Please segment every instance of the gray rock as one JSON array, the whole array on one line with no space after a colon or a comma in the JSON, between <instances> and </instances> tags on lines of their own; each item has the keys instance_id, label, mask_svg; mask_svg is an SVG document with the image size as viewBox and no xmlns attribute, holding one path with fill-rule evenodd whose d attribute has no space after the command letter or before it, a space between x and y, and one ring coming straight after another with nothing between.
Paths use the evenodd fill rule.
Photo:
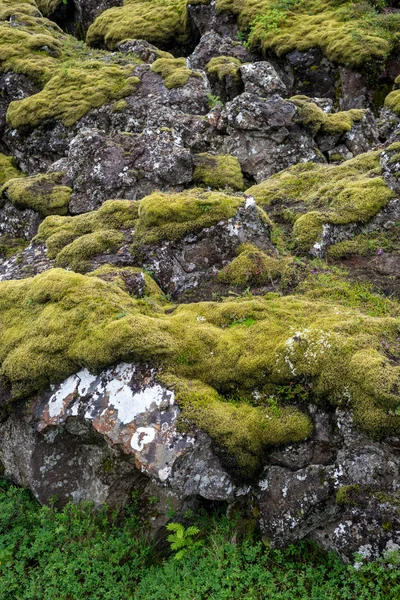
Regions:
<instances>
[{"instance_id":1,"label":"gray rock","mask_svg":"<svg viewBox=\"0 0 400 600\"><path fill-rule=\"evenodd\" d=\"M225 56L231 56L243 62L251 61L251 55L247 49L239 42L235 41L228 37L220 35L216 31L212 30L206 32L201 38L199 43L196 47L193 52L188 58L188 65L193 69L204 69L209 61L214 57Z\"/></svg>"},{"instance_id":2,"label":"gray rock","mask_svg":"<svg viewBox=\"0 0 400 600\"><path fill-rule=\"evenodd\" d=\"M259 61L261 62L250 63L250 62L241 66L239 70L244 84L244 91L266 98L278 94L282 96L288 95L286 86L274 67L269 63L265 61Z\"/></svg>"}]
</instances>

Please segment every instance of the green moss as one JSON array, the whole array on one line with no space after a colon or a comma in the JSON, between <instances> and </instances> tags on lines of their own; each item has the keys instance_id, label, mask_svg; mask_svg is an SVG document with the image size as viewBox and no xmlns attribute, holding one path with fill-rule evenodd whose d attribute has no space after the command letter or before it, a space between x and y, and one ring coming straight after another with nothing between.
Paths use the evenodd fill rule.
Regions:
<instances>
[{"instance_id":1,"label":"green moss","mask_svg":"<svg viewBox=\"0 0 400 600\"><path fill-rule=\"evenodd\" d=\"M8 236L0 236L0 258L7 259L14 254L21 251L28 245L27 241L21 238L12 238Z\"/></svg>"},{"instance_id":2,"label":"green moss","mask_svg":"<svg viewBox=\"0 0 400 600\"><path fill-rule=\"evenodd\" d=\"M295 246L299 251L306 252L321 238L324 220L322 215L316 211L311 211L297 218L294 224L292 234L292 238Z\"/></svg>"},{"instance_id":3,"label":"green moss","mask_svg":"<svg viewBox=\"0 0 400 600\"><path fill-rule=\"evenodd\" d=\"M124 6L111 8L101 13L89 28L87 35L87 43L96 46L103 45L110 49L115 49L117 43L126 39L144 39L157 45L176 44L181 44L187 41L188 32L186 10L186 0L125 0Z\"/></svg>"},{"instance_id":4,"label":"green moss","mask_svg":"<svg viewBox=\"0 0 400 600\"><path fill-rule=\"evenodd\" d=\"M206 70L209 75L215 75L221 81L228 76L232 77L237 80L240 80L239 68L241 64L241 61L231 56L221 56L210 59L206 66Z\"/></svg>"},{"instance_id":5,"label":"green moss","mask_svg":"<svg viewBox=\"0 0 400 600\"><path fill-rule=\"evenodd\" d=\"M6 196L16 207L24 209L29 208L34 210L45 216L55 214L62 215L67 213L70 196L72 192L71 188L60 184L64 174L56 172L50 174L36 175L31 177L12 179L2 186L0 190L0 195Z\"/></svg>"},{"instance_id":6,"label":"green moss","mask_svg":"<svg viewBox=\"0 0 400 600\"><path fill-rule=\"evenodd\" d=\"M388 94L385 99L384 105L395 113L395 114L400 115L400 90L394 90Z\"/></svg>"},{"instance_id":7,"label":"green moss","mask_svg":"<svg viewBox=\"0 0 400 600\"><path fill-rule=\"evenodd\" d=\"M356 506L357 502L356 500L361 491L361 486L357 484L351 485L343 486L339 488L336 494L336 503L339 505Z\"/></svg>"},{"instance_id":8,"label":"green moss","mask_svg":"<svg viewBox=\"0 0 400 600\"><path fill-rule=\"evenodd\" d=\"M255 286L259 286L280 281L284 287L290 283L294 275L294 270L293 259L290 257L278 258L269 256L251 244L242 244L238 250L238 256L228 265L221 270L217 278L224 283L241 287Z\"/></svg>"},{"instance_id":9,"label":"green moss","mask_svg":"<svg viewBox=\"0 0 400 600\"><path fill-rule=\"evenodd\" d=\"M300 163L277 174L258 185L252 187L246 192L253 195L260 206L267 208L269 213L285 215L290 212L294 221L292 238L298 249L304 251L316 242L325 222L340 225L351 223L367 223L394 197L394 193L388 188L380 175L381 171L379 160L380 152L369 152L337 165L322 165L311 163ZM301 215L296 219L296 215Z\"/></svg>"},{"instance_id":10,"label":"green moss","mask_svg":"<svg viewBox=\"0 0 400 600\"><path fill-rule=\"evenodd\" d=\"M7 113L7 123L14 128L20 128L28 125L32 127L37 125L43 120L52 118L60 120L66 126L71 126L93 108L99 107L112 99L117 99L134 93L139 79L131 76L132 67L105 66L103 63L94 61L85 63L77 68L68 68L51 78L41 92L10 104Z\"/></svg>"},{"instance_id":11,"label":"green moss","mask_svg":"<svg viewBox=\"0 0 400 600\"><path fill-rule=\"evenodd\" d=\"M400 223L395 223L381 231L376 231L361 233L350 240L346 240L333 245L328 250L328 256L336 259L347 258L353 256L376 256L381 249L387 252L395 252L400 253Z\"/></svg>"},{"instance_id":12,"label":"green moss","mask_svg":"<svg viewBox=\"0 0 400 600\"><path fill-rule=\"evenodd\" d=\"M106 53L92 50L65 33L54 23L42 17L33 2L16 2L0 0L0 56L1 72L11 71L26 75L43 89L38 93L10 104L7 113L7 122L12 128L34 127L44 119L59 119L67 126L72 125L91 109L99 106L113 99L118 99L133 93L138 82L137 78L132 76L132 71L137 61Z\"/></svg>"},{"instance_id":13,"label":"green moss","mask_svg":"<svg viewBox=\"0 0 400 600\"><path fill-rule=\"evenodd\" d=\"M39 9L44 16L47 17L51 16L56 10L66 4L66 0L37 0L36 3Z\"/></svg>"},{"instance_id":14,"label":"green moss","mask_svg":"<svg viewBox=\"0 0 400 600\"><path fill-rule=\"evenodd\" d=\"M0 187L6 182L11 179L21 177L22 174L17 167L14 158L0 153Z\"/></svg>"},{"instance_id":15,"label":"green moss","mask_svg":"<svg viewBox=\"0 0 400 600\"><path fill-rule=\"evenodd\" d=\"M217 11L230 11L238 15L239 25L244 29L250 27L249 44L251 48L260 48L265 52L272 50L280 56L294 50L304 51L318 47L330 60L353 67L374 69L382 63L397 46L397 34L400 18L397 14L378 13L373 3L347 0L216 0Z\"/></svg>"},{"instance_id":16,"label":"green moss","mask_svg":"<svg viewBox=\"0 0 400 600\"><path fill-rule=\"evenodd\" d=\"M192 178L196 182L215 189L221 189L227 187L237 191L243 190L244 186L244 181L240 165L238 159L230 155L214 155L206 153L196 155L195 160L196 167Z\"/></svg>"},{"instance_id":17,"label":"green moss","mask_svg":"<svg viewBox=\"0 0 400 600\"><path fill-rule=\"evenodd\" d=\"M186 58L159 58L151 66L152 71L161 75L164 81L164 85L169 89L174 88L185 86L190 76L202 77L200 73L191 70L186 67Z\"/></svg>"},{"instance_id":18,"label":"green moss","mask_svg":"<svg viewBox=\"0 0 400 600\"><path fill-rule=\"evenodd\" d=\"M329 400L333 405L349 403L353 406L356 422L373 435L400 432L400 418L396 412L400 399L398 391L400 367L386 358L382 350L382 341L394 342L398 337L399 320L391 317L370 317L355 309L343 307L339 310L337 304L296 296L238 299L217 303L210 302L177 306L174 310L149 312L149 306L131 297L117 284L55 268L31 279L0 282L0 350L1 376L11 383L14 397L27 395L84 367L96 371L121 360L143 361L158 365L162 369L164 382L176 390L177 400L182 407L182 427L193 423L209 432L228 453L235 464L249 475L262 463L264 450L270 445L303 439L311 433L309 418L293 406L272 405L268 400L275 386L288 386L293 380L308 381L312 392L310 401ZM253 405L251 393L255 388L260 392L257 405ZM231 326L236 323L248 323L248 326Z\"/></svg>"},{"instance_id":19,"label":"green moss","mask_svg":"<svg viewBox=\"0 0 400 600\"><path fill-rule=\"evenodd\" d=\"M326 113L320 108L309 98L305 96L295 96L289 99L299 108L299 122L308 127L312 130L313 134L320 132L327 135L334 135L350 131L354 123L362 120L366 110L356 109L334 113Z\"/></svg>"},{"instance_id":20,"label":"green moss","mask_svg":"<svg viewBox=\"0 0 400 600\"><path fill-rule=\"evenodd\" d=\"M140 268L132 267L120 267L110 264L106 264L88 274L88 276L97 277L105 281L112 282L126 292L130 293L129 281L132 276L136 276L139 274L143 277L144 283L144 296L158 303L164 304L166 303L166 299L165 295L151 276Z\"/></svg>"}]
</instances>

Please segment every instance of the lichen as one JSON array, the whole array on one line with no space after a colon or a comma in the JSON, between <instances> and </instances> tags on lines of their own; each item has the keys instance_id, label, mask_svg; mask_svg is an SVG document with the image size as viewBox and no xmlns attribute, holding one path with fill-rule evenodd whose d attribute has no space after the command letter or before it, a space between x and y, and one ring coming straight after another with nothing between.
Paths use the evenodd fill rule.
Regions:
<instances>
[{"instance_id":1,"label":"lichen","mask_svg":"<svg viewBox=\"0 0 400 600\"><path fill-rule=\"evenodd\" d=\"M349 485L343 486L339 488L336 494L336 504L343 506L357 506L358 502L357 503L357 498L361 491L361 486L357 484L352 484L354 485Z\"/></svg>"},{"instance_id":2,"label":"lichen","mask_svg":"<svg viewBox=\"0 0 400 600\"><path fill-rule=\"evenodd\" d=\"M192 423L208 432L227 453L240 471L251 475L262 463L264 451L269 445L304 439L312 432L309 418L293 405L272 405L268 400L277 385L288 385L295 380L308 381L312 391L310 401L327 401L335 405L348 404L353 408L356 423L374 436L400 432L400 419L398 415L400 367L386 357L382 349L382 339L391 344L398 338L399 320L392 317L369 317L359 310L343 307L339 311L337 304L298 296L238 299L182 305L149 314L149 307L129 295L117 284L59 269L54 269L30 279L0 282L0 350L1 376L11 384L14 398L26 396L85 367L94 373L121 360L142 361L158 365L166 383L176 391L177 401L182 406L182 428ZM252 399L254 388L259 391L256 404Z\"/></svg>"},{"instance_id":3,"label":"lichen","mask_svg":"<svg viewBox=\"0 0 400 600\"><path fill-rule=\"evenodd\" d=\"M225 77L229 76L237 80L240 78L239 68L241 64L242 64L240 60L235 58L231 56L219 56L213 58L208 62L206 66L206 70L209 75L215 75L221 82Z\"/></svg>"},{"instance_id":4,"label":"lichen","mask_svg":"<svg viewBox=\"0 0 400 600\"><path fill-rule=\"evenodd\" d=\"M260 206L266 208L268 213L281 215L285 220L293 223L292 239L299 250L306 251L315 243L324 223L343 225L351 223L367 223L381 210L386 206L394 194L386 185L381 175L379 160L380 152L369 152L337 165L325 165L310 163L300 163L277 174L262 183L247 190L247 194L252 194Z\"/></svg>"},{"instance_id":5,"label":"lichen","mask_svg":"<svg viewBox=\"0 0 400 600\"><path fill-rule=\"evenodd\" d=\"M22 174L19 170L16 165L15 159L13 157L4 155L0 153L0 187L6 182L11 179L17 178L22 176Z\"/></svg>"},{"instance_id":6,"label":"lichen","mask_svg":"<svg viewBox=\"0 0 400 600\"><path fill-rule=\"evenodd\" d=\"M56 24L41 16L33 0L26 2L14 2L0 0L0 54L1 72L13 71L27 76L42 89L36 94L10 103L7 113L7 122L12 128L34 127L43 119L59 119L67 126L72 125L91 109L98 107L113 99L117 100L134 92L139 79L131 75L136 62L131 58L124 58L87 48L83 43L64 33Z\"/></svg>"},{"instance_id":7,"label":"lichen","mask_svg":"<svg viewBox=\"0 0 400 600\"><path fill-rule=\"evenodd\" d=\"M201 77L200 73L187 68L185 58L158 58L151 66L152 71L161 75L164 81L164 86L170 89L184 86L190 77Z\"/></svg>"},{"instance_id":8,"label":"lichen","mask_svg":"<svg viewBox=\"0 0 400 600\"><path fill-rule=\"evenodd\" d=\"M42 216L55 215L65 215L68 211L68 206L72 189L66 186L61 184L63 173L56 172L54 173L31 176L31 177L11 179L0 188L0 200L5 197L9 200L18 208L24 209L29 208L39 212Z\"/></svg>"},{"instance_id":9,"label":"lichen","mask_svg":"<svg viewBox=\"0 0 400 600\"><path fill-rule=\"evenodd\" d=\"M117 43L126 39L144 39L148 42L163 46L173 43L177 44L186 42L188 34L186 7L186 0L125 0L124 6L111 8L101 13L89 28L86 39L88 44L96 46L102 45L112 50L116 47Z\"/></svg>"},{"instance_id":10,"label":"lichen","mask_svg":"<svg viewBox=\"0 0 400 600\"><path fill-rule=\"evenodd\" d=\"M350 131L354 123L362 120L366 110L358 109L352 109L348 111L343 111L335 113L326 113L320 108L309 98L305 96L295 96L289 99L299 108L298 120L300 123L310 128L313 134L320 132L326 135L334 135L344 133Z\"/></svg>"},{"instance_id":11,"label":"lichen","mask_svg":"<svg viewBox=\"0 0 400 600\"><path fill-rule=\"evenodd\" d=\"M349 0L288 0L284 2L280 0L217 0L216 7L218 12L229 11L238 15L239 24L242 29L251 28L248 42L251 48L260 48L265 52L273 50L279 57L293 50L305 51L314 48L320 48L327 58L335 62L355 67L373 70L378 65L382 63L397 46L397 34L400 18L398 14L379 12L373 2L355 2Z\"/></svg>"},{"instance_id":12,"label":"lichen","mask_svg":"<svg viewBox=\"0 0 400 600\"><path fill-rule=\"evenodd\" d=\"M193 175L193 179L196 183L201 184L214 189L222 189L226 187L230 188L235 191L243 190L244 186L244 181L243 176L239 162L237 158L230 155L213 155L208 153L196 154L195 161L196 167Z\"/></svg>"},{"instance_id":13,"label":"lichen","mask_svg":"<svg viewBox=\"0 0 400 600\"><path fill-rule=\"evenodd\" d=\"M269 256L251 244L243 244L237 250L238 256L228 265L221 270L218 275L218 280L224 283L241 287L256 286L261 286L279 281L284 288L293 280L294 272L293 257L287 257L278 258L273 256Z\"/></svg>"}]
</instances>

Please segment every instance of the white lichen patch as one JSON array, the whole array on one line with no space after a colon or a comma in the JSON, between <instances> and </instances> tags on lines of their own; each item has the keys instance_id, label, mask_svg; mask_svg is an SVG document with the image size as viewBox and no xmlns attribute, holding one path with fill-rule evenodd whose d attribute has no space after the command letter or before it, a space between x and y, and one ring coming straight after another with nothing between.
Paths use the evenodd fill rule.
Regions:
<instances>
[{"instance_id":1,"label":"white lichen patch","mask_svg":"<svg viewBox=\"0 0 400 600\"><path fill-rule=\"evenodd\" d=\"M79 383L79 379L78 375L72 375L63 382L59 387L57 391L53 394L49 400L49 414L50 418L54 418L59 416L63 412L66 400L70 397L74 395Z\"/></svg>"},{"instance_id":2,"label":"white lichen patch","mask_svg":"<svg viewBox=\"0 0 400 600\"><path fill-rule=\"evenodd\" d=\"M139 427L132 437L131 441L131 445L134 450L141 452L146 444L150 443L155 439L156 435L156 430L152 427Z\"/></svg>"}]
</instances>

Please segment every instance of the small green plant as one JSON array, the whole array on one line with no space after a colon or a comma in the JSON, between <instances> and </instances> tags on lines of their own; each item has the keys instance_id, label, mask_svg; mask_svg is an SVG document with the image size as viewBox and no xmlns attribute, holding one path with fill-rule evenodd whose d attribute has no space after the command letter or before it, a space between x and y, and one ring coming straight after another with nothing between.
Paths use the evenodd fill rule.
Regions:
<instances>
[{"instance_id":1,"label":"small green plant","mask_svg":"<svg viewBox=\"0 0 400 600\"><path fill-rule=\"evenodd\" d=\"M215 95L211 94L213 93L208 93L207 96L210 109L212 109L219 105L220 106L224 105L223 104L219 96Z\"/></svg>"},{"instance_id":2,"label":"small green plant","mask_svg":"<svg viewBox=\"0 0 400 600\"><path fill-rule=\"evenodd\" d=\"M172 522L167 525L167 530L173 532L167 538L170 543L171 549L175 552L174 559L177 560L181 560L186 557L189 551L202 545L204 543L200 540L196 539L201 530L195 526L190 526L186 528L181 524Z\"/></svg>"}]
</instances>

